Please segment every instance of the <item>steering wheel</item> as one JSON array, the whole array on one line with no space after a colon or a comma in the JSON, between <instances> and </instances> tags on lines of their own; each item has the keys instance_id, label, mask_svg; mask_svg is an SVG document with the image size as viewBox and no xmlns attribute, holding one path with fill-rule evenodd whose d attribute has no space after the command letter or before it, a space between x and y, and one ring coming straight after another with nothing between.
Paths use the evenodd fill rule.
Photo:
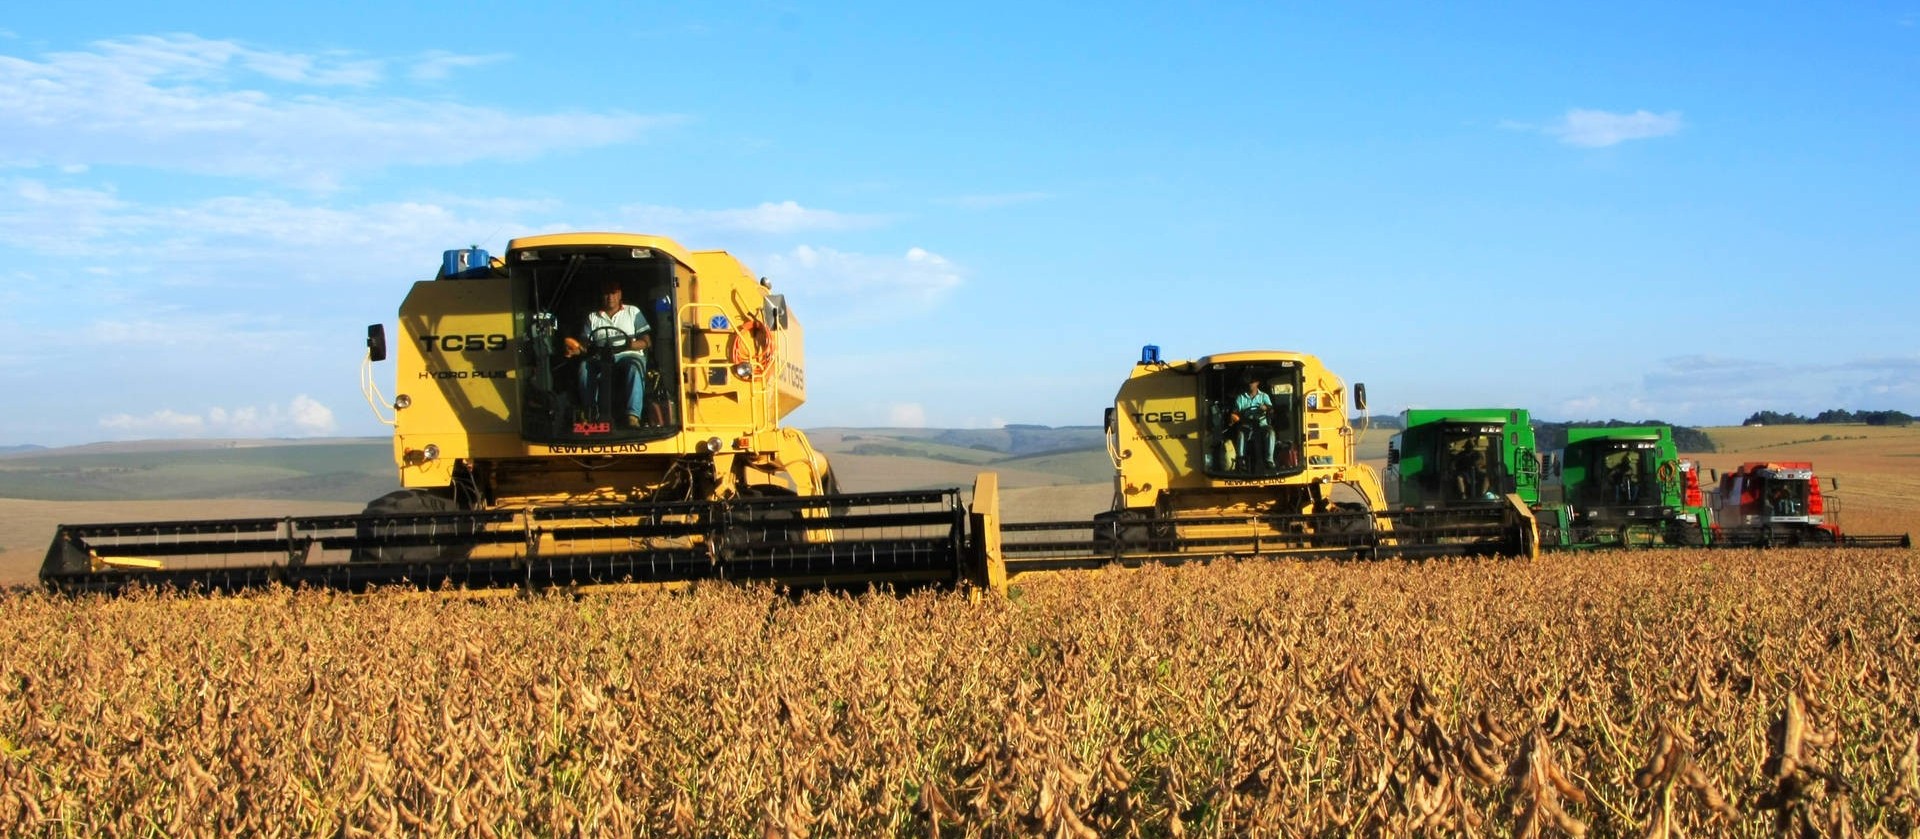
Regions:
<instances>
[{"instance_id":1,"label":"steering wheel","mask_svg":"<svg viewBox=\"0 0 1920 839\"><path fill-rule=\"evenodd\" d=\"M608 325L593 328L589 335L589 342L590 348L596 348L611 347L617 350L626 348L629 343L633 340L631 336L619 327Z\"/></svg>"}]
</instances>

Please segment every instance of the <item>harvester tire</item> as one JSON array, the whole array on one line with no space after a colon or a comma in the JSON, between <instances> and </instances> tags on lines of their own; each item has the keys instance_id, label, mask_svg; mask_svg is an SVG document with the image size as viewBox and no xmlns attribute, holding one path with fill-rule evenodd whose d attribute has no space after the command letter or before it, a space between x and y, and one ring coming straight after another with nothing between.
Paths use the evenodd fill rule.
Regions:
<instances>
[{"instance_id":1,"label":"harvester tire","mask_svg":"<svg viewBox=\"0 0 1920 839\"><path fill-rule=\"evenodd\" d=\"M1700 547L1706 544L1704 525L1695 521L1694 523L1683 523L1679 525L1681 532L1680 543L1688 547Z\"/></svg>"},{"instance_id":2,"label":"harvester tire","mask_svg":"<svg viewBox=\"0 0 1920 839\"><path fill-rule=\"evenodd\" d=\"M356 536L363 544L355 548L350 558L353 562L420 562L463 558L471 548L468 544L390 546L367 544L397 532L399 528L391 521L380 521L387 517L458 511L461 506L449 495L428 490L411 489L392 492L370 501L362 514L370 518L356 527Z\"/></svg>"}]
</instances>

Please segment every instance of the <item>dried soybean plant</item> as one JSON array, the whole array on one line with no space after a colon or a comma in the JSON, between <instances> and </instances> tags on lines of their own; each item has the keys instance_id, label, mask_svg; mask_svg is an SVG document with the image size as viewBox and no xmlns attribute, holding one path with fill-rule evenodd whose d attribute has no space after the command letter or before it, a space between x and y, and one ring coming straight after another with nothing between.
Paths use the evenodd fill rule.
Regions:
<instances>
[{"instance_id":1,"label":"dried soybean plant","mask_svg":"<svg viewBox=\"0 0 1920 839\"><path fill-rule=\"evenodd\" d=\"M1260 562L1065 575L1024 584L1005 600L939 592L802 595L752 587L496 599L279 592L233 599L145 594L112 600L11 593L0 604L0 833L7 835L703 835L1100 836L1384 835L1656 836L1911 834L1920 827L1920 576L1906 551L1673 552L1557 555L1534 562L1334 563Z\"/></svg>"}]
</instances>

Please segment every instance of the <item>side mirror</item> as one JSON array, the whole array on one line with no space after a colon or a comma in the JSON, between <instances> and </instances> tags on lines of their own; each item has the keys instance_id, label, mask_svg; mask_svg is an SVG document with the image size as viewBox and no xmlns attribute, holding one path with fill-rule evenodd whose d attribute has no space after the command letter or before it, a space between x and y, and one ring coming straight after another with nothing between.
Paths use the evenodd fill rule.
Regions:
<instances>
[{"instance_id":1,"label":"side mirror","mask_svg":"<svg viewBox=\"0 0 1920 839\"><path fill-rule=\"evenodd\" d=\"M1356 383L1354 386L1354 403L1357 410L1364 411L1367 407L1366 387L1364 383Z\"/></svg>"},{"instance_id":2,"label":"side mirror","mask_svg":"<svg viewBox=\"0 0 1920 839\"><path fill-rule=\"evenodd\" d=\"M1830 489L1837 492L1838 486L1837 481L1837 477L1829 477Z\"/></svg>"},{"instance_id":3,"label":"side mirror","mask_svg":"<svg viewBox=\"0 0 1920 839\"><path fill-rule=\"evenodd\" d=\"M768 294L763 307L763 320L771 330L782 330L788 328L788 310L784 295Z\"/></svg>"},{"instance_id":4,"label":"side mirror","mask_svg":"<svg viewBox=\"0 0 1920 839\"><path fill-rule=\"evenodd\" d=\"M1104 412L1104 427L1105 433L1112 433L1115 429L1115 421L1116 413L1114 407L1107 407Z\"/></svg>"},{"instance_id":5,"label":"side mirror","mask_svg":"<svg viewBox=\"0 0 1920 839\"><path fill-rule=\"evenodd\" d=\"M1390 465L1396 465L1400 463L1401 457L1399 450L1396 448L1389 448L1387 454L1387 463Z\"/></svg>"},{"instance_id":6,"label":"side mirror","mask_svg":"<svg viewBox=\"0 0 1920 839\"><path fill-rule=\"evenodd\" d=\"M1716 469L1710 468L1708 470L1710 481L1718 482L1719 478Z\"/></svg>"},{"instance_id":7,"label":"side mirror","mask_svg":"<svg viewBox=\"0 0 1920 839\"><path fill-rule=\"evenodd\" d=\"M387 359L387 349L386 338L383 324L372 324L367 327L366 347L368 359L373 362L379 362Z\"/></svg>"}]
</instances>

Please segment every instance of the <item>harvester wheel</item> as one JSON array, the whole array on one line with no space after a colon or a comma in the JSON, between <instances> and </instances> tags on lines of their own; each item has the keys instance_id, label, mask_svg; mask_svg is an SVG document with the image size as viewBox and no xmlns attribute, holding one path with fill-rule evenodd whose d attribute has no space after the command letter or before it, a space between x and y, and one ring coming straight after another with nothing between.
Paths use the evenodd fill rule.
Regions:
<instances>
[{"instance_id":1,"label":"harvester wheel","mask_svg":"<svg viewBox=\"0 0 1920 839\"><path fill-rule=\"evenodd\" d=\"M381 540L406 533L406 526L394 518L429 513L458 512L461 506L449 495L428 490L413 489L396 491L374 499L363 511L364 520L356 527L356 537L362 543L353 550L350 559L355 562L417 562L463 558L471 548L470 544L389 545L376 544Z\"/></svg>"},{"instance_id":2,"label":"harvester wheel","mask_svg":"<svg viewBox=\"0 0 1920 839\"><path fill-rule=\"evenodd\" d=\"M1680 532L1680 543L1689 547L1700 547L1706 544L1704 525L1698 522L1692 523L1682 523L1678 525Z\"/></svg>"}]
</instances>

